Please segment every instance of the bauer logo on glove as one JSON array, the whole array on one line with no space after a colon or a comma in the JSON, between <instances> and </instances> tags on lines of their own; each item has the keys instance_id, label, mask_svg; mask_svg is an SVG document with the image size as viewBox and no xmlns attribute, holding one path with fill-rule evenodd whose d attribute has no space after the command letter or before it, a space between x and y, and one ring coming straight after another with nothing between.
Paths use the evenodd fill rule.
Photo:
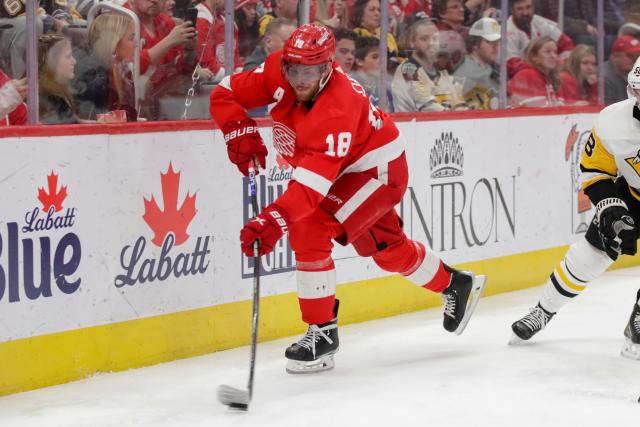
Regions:
<instances>
[{"instance_id":1,"label":"bauer logo on glove","mask_svg":"<svg viewBox=\"0 0 640 427\"><path fill-rule=\"evenodd\" d=\"M258 132L258 127L250 126L243 128L234 130L228 134L225 134L224 137L225 143L228 143L229 141L234 139L238 137L241 137L248 134L257 134Z\"/></svg>"},{"instance_id":2,"label":"bauer logo on glove","mask_svg":"<svg viewBox=\"0 0 640 427\"><path fill-rule=\"evenodd\" d=\"M264 167L266 163L267 149L258 131L257 123L252 119L246 118L239 121L231 121L225 124L222 129L227 147L228 155L231 162L235 164L244 176L248 176L249 163L253 160L256 162L258 167Z\"/></svg>"},{"instance_id":3,"label":"bauer logo on glove","mask_svg":"<svg viewBox=\"0 0 640 427\"><path fill-rule=\"evenodd\" d=\"M254 256L253 249L253 245L256 240L260 240L260 248L259 255L264 255L270 253L280 238L288 232L288 215L285 210L274 204L271 204L261 213L247 223L242 229L240 233L241 247L244 254L250 257Z\"/></svg>"}]
</instances>

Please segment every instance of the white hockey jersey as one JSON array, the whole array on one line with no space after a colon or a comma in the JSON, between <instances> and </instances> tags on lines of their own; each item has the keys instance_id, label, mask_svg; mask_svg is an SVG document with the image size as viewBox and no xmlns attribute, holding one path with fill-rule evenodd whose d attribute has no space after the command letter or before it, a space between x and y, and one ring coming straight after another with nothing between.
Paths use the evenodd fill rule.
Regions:
<instances>
[{"instance_id":1,"label":"white hockey jersey","mask_svg":"<svg viewBox=\"0 0 640 427\"><path fill-rule=\"evenodd\" d=\"M618 176L623 176L629 185L631 194L640 201L640 111L635 105L636 99L632 98L610 105L601 111L592 130L590 137L585 146L581 157L582 183L582 188L585 189L601 180L613 180Z\"/></svg>"}]
</instances>

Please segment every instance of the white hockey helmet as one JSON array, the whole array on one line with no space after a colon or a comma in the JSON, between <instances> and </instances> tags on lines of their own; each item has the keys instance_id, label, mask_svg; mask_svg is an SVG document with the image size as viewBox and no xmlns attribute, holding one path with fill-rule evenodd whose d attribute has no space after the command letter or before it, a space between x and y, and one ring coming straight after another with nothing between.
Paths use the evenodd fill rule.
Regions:
<instances>
[{"instance_id":1,"label":"white hockey helmet","mask_svg":"<svg viewBox=\"0 0 640 427\"><path fill-rule=\"evenodd\" d=\"M636 98L636 102L640 104L640 57L638 57L635 63L632 68L628 74L627 81L628 82L627 91L629 98Z\"/></svg>"}]
</instances>

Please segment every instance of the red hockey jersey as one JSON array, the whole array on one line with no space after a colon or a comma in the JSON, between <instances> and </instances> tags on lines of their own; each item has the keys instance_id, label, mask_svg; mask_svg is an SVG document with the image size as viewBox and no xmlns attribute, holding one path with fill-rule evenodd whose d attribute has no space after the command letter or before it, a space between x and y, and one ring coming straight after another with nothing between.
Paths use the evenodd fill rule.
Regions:
<instances>
[{"instance_id":1,"label":"red hockey jersey","mask_svg":"<svg viewBox=\"0 0 640 427\"><path fill-rule=\"evenodd\" d=\"M273 119L273 146L295 168L289 188L275 203L288 212L290 219L294 221L309 214L329 192L331 186L339 176L347 173L364 171L384 165L404 153L404 144L394 123L388 115L370 104L364 89L334 62L333 71L327 83L314 102L304 103L297 101L294 90L286 80L281 69L281 51L268 56L264 64L253 70L226 77L213 92L210 99L210 113L221 128L229 121L241 120L247 117L246 110L274 103L270 113Z\"/></svg>"}]
</instances>

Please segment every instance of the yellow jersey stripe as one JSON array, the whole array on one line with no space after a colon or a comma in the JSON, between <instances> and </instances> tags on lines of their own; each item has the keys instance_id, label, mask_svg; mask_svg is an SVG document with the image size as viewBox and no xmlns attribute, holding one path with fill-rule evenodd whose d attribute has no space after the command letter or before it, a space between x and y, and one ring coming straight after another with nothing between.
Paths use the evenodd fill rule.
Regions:
<instances>
[{"instance_id":1,"label":"yellow jersey stripe","mask_svg":"<svg viewBox=\"0 0 640 427\"><path fill-rule=\"evenodd\" d=\"M580 292L585 289L586 286L582 286L575 284L574 284L567 278L561 265L559 265L556 269L557 276L561 278L562 282L568 287L574 290L575 291Z\"/></svg>"}]
</instances>

